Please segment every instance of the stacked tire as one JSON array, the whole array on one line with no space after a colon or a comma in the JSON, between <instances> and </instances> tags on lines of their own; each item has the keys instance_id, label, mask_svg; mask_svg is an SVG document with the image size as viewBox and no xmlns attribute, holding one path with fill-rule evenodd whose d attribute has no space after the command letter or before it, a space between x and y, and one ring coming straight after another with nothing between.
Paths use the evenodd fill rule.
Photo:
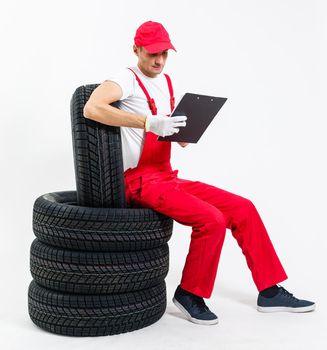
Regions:
<instances>
[{"instance_id":1,"label":"stacked tire","mask_svg":"<svg viewBox=\"0 0 327 350\"><path fill-rule=\"evenodd\" d=\"M36 325L53 333L72 336L91 336L112 335L137 330L155 323L164 315L167 303L165 278L169 269L169 249L168 244L173 228L173 219L149 208L130 207L126 202L121 149L120 128L103 124L87 119L83 115L83 107L97 84L78 87L74 93L71 102L71 113L74 161L77 190L48 193L40 196L35 200L33 208L33 229L36 239L32 242L30 252L30 268L33 279L28 290L29 315Z\"/></svg>"}]
</instances>

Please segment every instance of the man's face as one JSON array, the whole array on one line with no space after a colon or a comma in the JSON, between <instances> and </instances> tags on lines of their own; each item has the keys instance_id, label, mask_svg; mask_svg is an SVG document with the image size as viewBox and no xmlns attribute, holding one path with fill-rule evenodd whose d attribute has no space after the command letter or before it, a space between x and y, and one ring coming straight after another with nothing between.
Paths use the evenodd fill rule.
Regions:
<instances>
[{"instance_id":1,"label":"man's face","mask_svg":"<svg viewBox=\"0 0 327 350\"><path fill-rule=\"evenodd\" d=\"M150 77L155 77L162 72L163 68L164 68L168 55L168 50L161 51L156 53L151 53L147 51L142 47L138 47L134 45L133 49L135 53L138 57L138 65L141 71L146 75Z\"/></svg>"}]
</instances>

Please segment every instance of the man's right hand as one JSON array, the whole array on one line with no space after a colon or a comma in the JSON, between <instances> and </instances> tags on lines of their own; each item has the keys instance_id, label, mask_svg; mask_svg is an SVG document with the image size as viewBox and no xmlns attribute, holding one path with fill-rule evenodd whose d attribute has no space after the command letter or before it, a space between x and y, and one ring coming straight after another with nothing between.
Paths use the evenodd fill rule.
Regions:
<instances>
[{"instance_id":1,"label":"man's right hand","mask_svg":"<svg viewBox=\"0 0 327 350\"><path fill-rule=\"evenodd\" d=\"M171 117L163 115L151 115L146 115L146 119L145 130L150 131L160 136L169 136L175 133L179 133L179 127L186 126L186 122L187 116L184 115Z\"/></svg>"}]
</instances>

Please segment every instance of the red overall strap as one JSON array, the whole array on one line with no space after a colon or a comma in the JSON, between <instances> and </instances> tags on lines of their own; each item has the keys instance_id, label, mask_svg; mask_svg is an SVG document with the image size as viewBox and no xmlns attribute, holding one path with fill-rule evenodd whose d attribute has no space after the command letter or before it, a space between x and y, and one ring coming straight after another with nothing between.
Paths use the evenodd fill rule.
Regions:
<instances>
[{"instance_id":1,"label":"red overall strap","mask_svg":"<svg viewBox=\"0 0 327 350\"><path fill-rule=\"evenodd\" d=\"M143 91L146 96L149 106L150 109L153 115L155 115L157 114L157 110L154 99L150 97L149 93L148 92L140 79L136 73L130 68L127 69L129 69L133 72L139 84L139 85Z\"/></svg>"},{"instance_id":2,"label":"red overall strap","mask_svg":"<svg viewBox=\"0 0 327 350\"><path fill-rule=\"evenodd\" d=\"M168 74L164 74L166 78L167 81L170 94L170 101L171 111L173 111L175 104L175 100L174 96L173 89L170 77L169 78Z\"/></svg>"},{"instance_id":3,"label":"red overall strap","mask_svg":"<svg viewBox=\"0 0 327 350\"><path fill-rule=\"evenodd\" d=\"M129 69L133 72L137 80L139 85L143 91L146 96L149 106L150 109L153 115L155 115L157 114L157 110L155 102L153 98L151 98L149 94L144 85L136 73L130 68L127 69ZM175 100L173 94L173 89L170 77L166 74L164 74L166 78L169 90L170 96L170 102L171 112L174 108L174 104Z\"/></svg>"}]
</instances>

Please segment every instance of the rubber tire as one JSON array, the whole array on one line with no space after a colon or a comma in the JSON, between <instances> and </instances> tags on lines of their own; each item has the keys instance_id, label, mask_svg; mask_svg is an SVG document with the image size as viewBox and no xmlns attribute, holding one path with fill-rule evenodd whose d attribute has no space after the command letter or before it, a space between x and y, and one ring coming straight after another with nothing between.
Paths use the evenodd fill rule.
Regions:
<instances>
[{"instance_id":1,"label":"rubber tire","mask_svg":"<svg viewBox=\"0 0 327 350\"><path fill-rule=\"evenodd\" d=\"M101 295L86 295L70 294L53 291L40 286L34 281L31 282L28 289L28 310L31 320L38 326L47 331L58 334L70 336L80 336L78 337L113 335L132 331L143 328L152 324L159 320L165 312L167 304L166 287L164 279L157 285L150 288L128 293Z\"/></svg>"},{"instance_id":2,"label":"rubber tire","mask_svg":"<svg viewBox=\"0 0 327 350\"><path fill-rule=\"evenodd\" d=\"M173 219L153 210L149 208L98 208L77 206L76 201L77 196L76 191L63 191L44 194L37 198L34 203L33 210L33 231L36 237L41 241L47 244L62 248L75 250L98 251L132 251L156 248L168 242L171 237L173 230Z\"/></svg>"},{"instance_id":3,"label":"rubber tire","mask_svg":"<svg viewBox=\"0 0 327 350\"><path fill-rule=\"evenodd\" d=\"M169 248L167 243L159 247L153 249L128 252L87 252L64 250L49 246L36 239L31 243L30 256L30 269L32 276L37 283L47 288L59 291L80 294L98 294L123 293L151 287L159 283L167 276L169 269Z\"/></svg>"},{"instance_id":4,"label":"rubber tire","mask_svg":"<svg viewBox=\"0 0 327 350\"><path fill-rule=\"evenodd\" d=\"M127 208L123 170L122 148L120 131L120 127L105 124L89 119L84 116L83 108L93 91L99 84L91 84L78 87L73 94L70 103L72 136L75 174L77 193L77 202L79 206L122 208ZM117 102L111 104L116 107L118 106Z\"/></svg>"}]
</instances>

